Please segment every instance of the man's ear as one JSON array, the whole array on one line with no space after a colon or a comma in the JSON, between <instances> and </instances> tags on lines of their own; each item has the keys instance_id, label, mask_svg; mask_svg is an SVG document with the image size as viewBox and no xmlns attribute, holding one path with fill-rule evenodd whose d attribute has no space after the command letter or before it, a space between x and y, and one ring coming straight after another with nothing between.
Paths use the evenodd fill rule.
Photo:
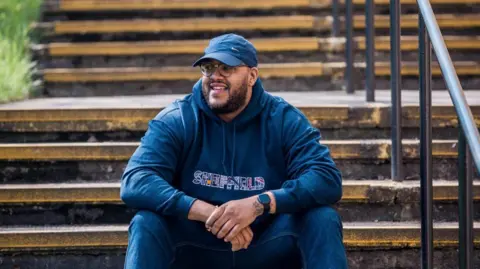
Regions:
<instances>
[{"instance_id":1,"label":"man's ear","mask_svg":"<svg viewBox=\"0 0 480 269\"><path fill-rule=\"evenodd\" d=\"M253 67L250 72L249 79L249 86L252 87L253 87L253 86L256 82L259 75L259 71L257 67Z\"/></svg>"}]
</instances>

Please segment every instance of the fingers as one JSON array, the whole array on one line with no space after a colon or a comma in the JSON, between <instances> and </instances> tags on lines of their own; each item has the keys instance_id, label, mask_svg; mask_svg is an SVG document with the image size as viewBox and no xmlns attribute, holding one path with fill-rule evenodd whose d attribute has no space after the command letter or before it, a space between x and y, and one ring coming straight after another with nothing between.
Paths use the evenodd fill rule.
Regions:
<instances>
[{"instance_id":1,"label":"fingers","mask_svg":"<svg viewBox=\"0 0 480 269\"><path fill-rule=\"evenodd\" d=\"M238 224L234 226L231 230L225 237L225 241L227 242L231 240L235 237L240 233L241 230L242 232L242 226L241 228Z\"/></svg>"},{"instance_id":2,"label":"fingers","mask_svg":"<svg viewBox=\"0 0 480 269\"><path fill-rule=\"evenodd\" d=\"M245 244L246 238L241 234L240 234L231 241L233 242L234 241L237 243L233 244L232 242L232 248L233 251L237 251L243 248Z\"/></svg>"},{"instance_id":3,"label":"fingers","mask_svg":"<svg viewBox=\"0 0 480 269\"><path fill-rule=\"evenodd\" d=\"M251 242L253 238L253 233L250 227L246 227L246 228L242 230L241 234L243 234L243 235L246 240L244 247L244 249L247 249Z\"/></svg>"},{"instance_id":4,"label":"fingers","mask_svg":"<svg viewBox=\"0 0 480 269\"><path fill-rule=\"evenodd\" d=\"M205 224L205 226L209 232L214 227L212 227L223 214L225 209L224 207L217 207L211 215L210 215Z\"/></svg>"},{"instance_id":5,"label":"fingers","mask_svg":"<svg viewBox=\"0 0 480 269\"><path fill-rule=\"evenodd\" d=\"M237 251L241 249L242 247L242 245L240 245L239 238L234 238L231 242L232 247L232 251Z\"/></svg>"},{"instance_id":6,"label":"fingers","mask_svg":"<svg viewBox=\"0 0 480 269\"><path fill-rule=\"evenodd\" d=\"M246 229L241 230L237 236L232 239L232 251L237 251L243 249L247 249L249 246L253 238L253 233L250 228L251 227L244 228Z\"/></svg>"},{"instance_id":7,"label":"fingers","mask_svg":"<svg viewBox=\"0 0 480 269\"><path fill-rule=\"evenodd\" d=\"M217 235L217 238L221 239L225 237L232 229L235 226L235 222L231 220L228 220L221 228L219 232L215 235ZM214 224L214 230L215 228L216 224L215 226ZM213 229L212 230L213 232Z\"/></svg>"}]
</instances>

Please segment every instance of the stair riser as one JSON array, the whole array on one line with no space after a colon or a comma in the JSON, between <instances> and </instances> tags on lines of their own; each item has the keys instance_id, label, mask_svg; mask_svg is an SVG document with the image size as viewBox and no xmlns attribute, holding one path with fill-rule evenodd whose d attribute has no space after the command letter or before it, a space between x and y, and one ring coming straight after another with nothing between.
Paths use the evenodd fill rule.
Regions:
<instances>
[{"instance_id":1,"label":"stair riser","mask_svg":"<svg viewBox=\"0 0 480 269\"><path fill-rule=\"evenodd\" d=\"M110 204L97 205L91 204L68 204L54 204L2 205L0 212L0 225L4 226L15 225L90 225L113 224L128 224L134 215L136 210L128 208L122 204L118 205ZM336 207L344 222L363 221L391 221L395 222L404 221L420 221L420 207L419 203L413 204L374 204L342 203ZM442 222L447 221L458 221L458 208L456 203L444 203L436 202L434 206L434 220ZM480 220L480 202L474 202L474 220Z\"/></svg>"},{"instance_id":2,"label":"stair riser","mask_svg":"<svg viewBox=\"0 0 480 269\"><path fill-rule=\"evenodd\" d=\"M62 253L54 254L50 253L42 254L31 254L9 255L0 256L0 263L7 268L23 268L70 269L74 263L76 269L89 269L93 268L100 269L119 269L123 268L125 258L124 255L124 250L114 250L110 251L103 250L99 251L90 251L90 253ZM408 269L419 268L421 254L419 249L401 249L397 250L372 250L368 251L356 250L348 250L347 255L350 269L362 269L366 268L373 269ZM458 253L456 249L442 249L434 251L434 268L439 269L446 269L457 268ZM480 267L480 251L474 250L474 268Z\"/></svg>"},{"instance_id":3,"label":"stair riser","mask_svg":"<svg viewBox=\"0 0 480 269\"><path fill-rule=\"evenodd\" d=\"M328 27L317 29L313 28L309 29L304 28L283 30L264 30L260 29L252 30L242 30L212 31L208 32L202 31L193 31L149 33L136 32L132 33L125 32L105 33L86 33L56 34L45 32L42 37L41 43L56 42L80 42L121 41L143 41L166 40L210 39L216 36L233 32L243 36L248 39L253 38L268 38L291 37L309 37L313 36L326 37L332 36L332 28ZM461 35L474 36L479 35L480 29L475 27L469 27L466 29L452 29L446 28L442 29L442 35ZM418 28L403 28L401 34L403 35L418 36ZM375 30L375 35L382 36L390 36L389 28L379 28ZM365 36L365 29L354 29L353 36ZM338 37L345 37L345 30L341 28Z\"/></svg>"},{"instance_id":4,"label":"stair riser","mask_svg":"<svg viewBox=\"0 0 480 269\"><path fill-rule=\"evenodd\" d=\"M145 133L145 131L127 131L95 132L43 132L35 133L31 132L27 133L21 132L0 132L0 143L32 143L55 142L93 142L91 141L104 142L118 141L127 142L138 142ZM354 139L391 139L391 128L358 128L346 127L337 129L320 128L321 134L323 139L331 140ZM444 128L433 128L432 135L433 139L458 139L458 128L446 127ZM404 139L415 139L419 138L420 128L409 128L402 128L402 135Z\"/></svg>"},{"instance_id":5,"label":"stair riser","mask_svg":"<svg viewBox=\"0 0 480 269\"><path fill-rule=\"evenodd\" d=\"M67 162L6 162L2 161L0 164L0 177L3 183L13 184L22 183L39 183L82 182L86 181L91 182L100 181L113 182L117 182L123 173L126 161L85 161L75 162L71 161ZM344 179L389 179L391 174L391 167L388 160L370 160L336 160L336 164L341 171ZM457 163L456 159L434 159L433 164L433 179L457 180ZM419 179L419 160L413 160L407 159L404 168L406 175L408 179Z\"/></svg>"},{"instance_id":6,"label":"stair riser","mask_svg":"<svg viewBox=\"0 0 480 269\"><path fill-rule=\"evenodd\" d=\"M44 86L43 94L49 97L78 97L101 96L126 95L174 94L183 94L190 93L193 85L196 81L184 80L176 80L174 81L145 81L123 82L100 82L84 83L80 82L72 83L56 83L46 82ZM343 79L337 77L333 82L331 77L298 77L296 78L270 78L262 80L265 88L271 92L294 91L321 91L342 90ZM465 77L459 76L464 90L472 90L477 89L480 84L480 78L474 77ZM402 79L402 88L406 90L418 89L419 85L418 77L408 77L404 76ZM447 90L443 77L435 76L432 80L432 89L437 90ZM376 84L378 89L390 89L390 81L388 77L376 77ZM356 89L360 90L364 89L365 85L364 78L361 74L365 70L358 70L358 77Z\"/></svg>"},{"instance_id":7,"label":"stair riser","mask_svg":"<svg viewBox=\"0 0 480 269\"><path fill-rule=\"evenodd\" d=\"M43 21L70 20L96 20L146 18L182 18L205 17L231 17L281 15L310 15L319 16L332 14L332 7L328 6L323 8L308 7L300 8L278 8L259 10L223 10L219 9L211 10L156 10L152 9L144 10L99 11L94 12L84 11L69 12L63 11L57 11L53 12L46 9L43 15ZM434 3L432 6L435 14L445 13L456 14L476 13L480 12L480 6L476 5L467 5L463 4L447 5ZM401 9L401 14L414 14L418 13L418 7L415 5L410 5L402 4ZM375 14L389 14L389 5L376 5ZM365 5L355 5L354 10L355 14L365 14ZM344 16L345 12L344 5L339 5L339 14Z\"/></svg>"},{"instance_id":8,"label":"stair riser","mask_svg":"<svg viewBox=\"0 0 480 269\"><path fill-rule=\"evenodd\" d=\"M331 29L321 29L319 30L300 28L298 29L276 30L263 30L259 29L253 30L239 30L217 31L208 31L210 32L201 31L187 32L189 31L173 32L163 32L155 33L149 32L145 33L139 32L127 33L123 32L117 33L86 33L78 34L74 33L70 34L53 34L46 32L42 35L41 43L58 42L89 42L112 41L132 41L175 40L202 39L208 40L219 35L235 32L235 33L243 36L248 39L253 38L262 38L293 37L330 36L331 32Z\"/></svg>"},{"instance_id":9,"label":"stair riser","mask_svg":"<svg viewBox=\"0 0 480 269\"><path fill-rule=\"evenodd\" d=\"M126 67L154 67L177 66L191 66L202 54L173 54L171 55L144 55L122 56L83 56L61 57L37 57L40 62L38 68L94 68L107 67L111 68ZM319 51L307 51L305 52L288 52L268 53L260 52L258 55L259 63L285 63L308 62L322 62L331 61L340 62L345 61L344 51L334 53ZM480 55L479 51L462 51L451 53L451 61L480 61ZM418 52L402 52L402 61L418 61ZM390 62L390 52L376 51L376 61ZM357 51L355 62L365 62L365 50ZM432 53L432 59L436 61L435 53Z\"/></svg>"}]
</instances>

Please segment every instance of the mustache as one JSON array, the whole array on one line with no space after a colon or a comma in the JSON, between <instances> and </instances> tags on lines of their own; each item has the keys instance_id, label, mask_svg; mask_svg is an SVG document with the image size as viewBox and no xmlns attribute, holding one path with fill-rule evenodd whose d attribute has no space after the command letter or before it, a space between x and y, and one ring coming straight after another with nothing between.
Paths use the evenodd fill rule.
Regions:
<instances>
[{"instance_id":1,"label":"mustache","mask_svg":"<svg viewBox=\"0 0 480 269\"><path fill-rule=\"evenodd\" d=\"M224 84L227 88L230 88L231 84L226 81L218 80L209 80L207 84L207 85L211 87L212 84L216 83L220 84Z\"/></svg>"}]
</instances>

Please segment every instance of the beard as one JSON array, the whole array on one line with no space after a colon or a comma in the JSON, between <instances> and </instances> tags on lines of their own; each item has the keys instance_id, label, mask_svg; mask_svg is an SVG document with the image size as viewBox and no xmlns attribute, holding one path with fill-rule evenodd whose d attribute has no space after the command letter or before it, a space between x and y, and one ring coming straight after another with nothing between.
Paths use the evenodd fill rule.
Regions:
<instances>
[{"instance_id":1,"label":"beard","mask_svg":"<svg viewBox=\"0 0 480 269\"><path fill-rule=\"evenodd\" d=\"M226 102L222 104L211 104L209 97L211 89L210 88L210 83L213 83L215 81L210 81L202 87L202 92L204 99L209 107L214 113L219 114L226 114L234 112L238 110L245 105L247 97L248 85L248 78L246 78L242 83L239 88L232 91L230 83L226 82L221 82L227 85L226 91L228 92L228 98Z\"/></svg>"}]
</instances>

